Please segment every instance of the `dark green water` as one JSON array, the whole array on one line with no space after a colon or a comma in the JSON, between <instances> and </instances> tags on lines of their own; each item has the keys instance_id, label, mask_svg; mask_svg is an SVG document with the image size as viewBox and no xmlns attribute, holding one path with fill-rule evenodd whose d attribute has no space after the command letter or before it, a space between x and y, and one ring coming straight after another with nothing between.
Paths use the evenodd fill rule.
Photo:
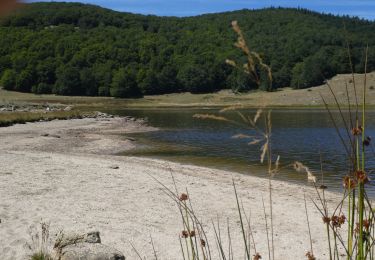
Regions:
<instances>
[{"instance_id":1,"label":"dark green water","mask_svg":"<svg viewBox=\"0 0 375 260\"><path fill-rule=\"evenodd\" d=\"M163 110L129 110L109 111L116 114L148 118L150 125L160 128L160 131L133 135L141 145L136 149L126 153L126 155L151 157L217 168L266 177L265 166L260 164L260 145L247 145L248 141L243 139L234 139L230 137L239 134L255 135L255 131L239 126L224 122L192 118L195 113L220 115L217 110L165 109ZM320 166L320 153L322 158L324 174L324 183L332 190L340 190L342 186L342 178L347 174L349 164L344 147L337 134L327 111L295 110L273 110L272 115L272 151L275 156L280 155L282 165L287 165L299 160L310 168L321 181ZM292 182L307 183L307 178L305 174L295 172L291 167L287 167L274 178ZM369 112L367 116L367 133L370 137L375 135L375 112ZM368 169L370 173L375 165L375 154L372 146L367 148ZM348 140L338 113L332 114L337 120L342 134ZM241 120L236 114L231 112L223 114L234 119ZM370 184L369 190L373 198L375 194L375 187ZM255 110L241 111L246 115L254 115ZM258 125L263 126L263 120Z\"/></svg>"}]
</instances>

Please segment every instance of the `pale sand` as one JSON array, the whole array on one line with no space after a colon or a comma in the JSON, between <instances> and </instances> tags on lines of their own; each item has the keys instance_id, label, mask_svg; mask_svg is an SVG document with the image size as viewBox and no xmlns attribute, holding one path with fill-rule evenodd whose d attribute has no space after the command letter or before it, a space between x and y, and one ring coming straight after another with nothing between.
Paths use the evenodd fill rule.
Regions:
<instances>
[{"instance_id":1,"label":"pale sand","mask_svg":"<svg viewBox=\"0 0 375 260\"><path fill-rule=\"evenodd\" d=\"M159 259L181 259L178 237L182 229L178 210L175 204L163 192L160 186L149 175L153 176L173 189L170 173L171 168L180 190L189 189L196 212L205 224L209 237L213 238L212 220L219 218L224 231L228 217L230 224L236 257L243 260L242 241L232 182L233 177L238 185L238 191L246 209L250 211L257 249L264 259L268 258L262 203L262 196L268 208L268 183L266 179L234 173L152 159L117 156L110 156L111 151L117 152L134 146L133 142L116 134L137 131L153 130L140 123L128 122L116 118L100 120L90 119L36 123L15 126L0 129L0 220L0 259L27 259L29 252L24 245L29 241L28 228L43 221L49 222L52 234L62 229L68 232L85 232L95 230L101 231L102 243L115 247L124 253L128 259L138 259L129 242L134 245L140 253L150 259L154 259L150 239L152 235ZM315 190L306 186L300 186L273 180L275 239L275 259L306 259L305 254L309 249L309 243L304 206L303 194L315 197ZM327 259L327 246L324 227L320 215L309 200L308 202L309 214L315 253L318 259ZM332 208L340 199L339 195L328 193L329 203ZM42 132L60 136L61 138L41 136ZM211 247L217 252L215 243L211 239ZM111 166L120 166L112 170Z\"/></svg>"}]
</instances>

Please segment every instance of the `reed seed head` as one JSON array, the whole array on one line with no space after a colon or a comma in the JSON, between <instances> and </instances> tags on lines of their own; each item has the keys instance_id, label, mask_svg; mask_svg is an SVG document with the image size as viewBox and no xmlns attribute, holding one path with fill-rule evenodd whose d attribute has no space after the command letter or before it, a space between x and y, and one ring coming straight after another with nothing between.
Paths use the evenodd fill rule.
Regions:
<instances>
[{"instance_id":1,"label":"reed seed head","mask_svg":"<svg viewBox=\"0 0 375 260\"><path fill-rule=\"evenodd\" d=\"M205 240L201 239L200 242L202 247L205 247L206 245L206 244Z\"/></svg>"},{"instance_id":2,"label":"reed seed head","mask_svg":"<svg viewBox=\"0 0 375 260\"><path fill-rule=\"evenodd\" d=\"M331 221L333 227L337 228L341 228L341 226L345 223L346 219L347 218L343 215L339 216L334 216L336 215L332 216Z\"/></svg>"},{"instance_id":3,"label":"reed seed head","mask_svg":"<svg viewBox=\"0 0 375 260\"><path fill-rule=\"evenodd\" d=\"M365 230L363 231L366 231L362 233L364 233L364 236L368 235L365 233L368 233L370 228L371 228L371 224L370 220L366 219L364 219L363 222L363 226ZM356 234L358 234L360 230L360 227L359 222L356 222L356 226L355 230L354 230Z\"/></svg>"},{"instance_id":4,"label":"reed seed head","mask_svg":"<svg viewBox=\"0 0 375 260\"><path fill-rule=\"evenodd\" d=\"M185 230L183 230L181 234L181 237L184 238L188 238L189 236L189 232Z\"/></svg>"},{"instance_id":5,"label":"reed seed head","mask_svg":"<svg viewBox=\"0 0 375 260\"><path fill-rule=\"evenodd\" d=\"M297 172L301 172L305 171L306 167L307 166L305 166L300 162L297 161L293 163L293 167Z\"/></svg>"},{"instance_id":6,"label":"reed seed head","mask_svg":"<svg viewBox=\"0 0 375 260\"><path fill-rule=\"evenodd\" d=\"M306 255L307 259L310 260L316 260L315 256L310 252L307 252Z\"/></svg>"},{"instance_id":7,"label":"reed seed head","mask_svg":"<svg viewBox=\"0 0 375 260\"><path fill-rule=\"evenodd\" d=\"M253 256L253 260L258 260L262 259L261 255L258 253L257 253Z\"/></svg>"},{"instance_id":8,"label":"reed seed head","mask_svg":"<svg viewBox=\"0 0 375 260\"><path fill-rule=\"evenodd\" d=\"M322 218L322 219L325 224L329 224L331 220L332 219L326 216L325 216L323 217Z\"/></svg>"},{"instance_id":9,"label":"reed seed head","mask_svg":"<svg viewBox=\"0 0 375 260\"><path fill-rule=\"evenodd\" d=\"M188 195L184 193L182 193L179 198L180 201L187 201L188 199Z\"/></svg>"},{"instance_id":10,"label":"reed seed head","mask_svg":"<svg viewBox=\"0 0 375 260\"><path fill-rule=\"evenodd\" d=\"M343 187L346 189L355 189L357 185L357 181L352 178L349 176L345 176L343 182Z\"/></svg>"},{"instance_id":11,"label":"reed seed head","mask_svg":"<svg viewBox=\"0 0 375 260\"><path fill-rule=\"evenodd\" d=\"M362 127L360 126L358 127L354 127L351 131L353 136L357 136L361 135L362 131Z\"/></svg>"},{"instance_id":12,"label":"reed seed head","mask_svg":"<svg viewBox=\"0 0 375 260\"><path fill-rule=\"evenodd\" d=\"M364 184L369 182L370 180L366 173L366 172L359 170L355 172L354 175L356 179L359 183L364 183Z\"/></svg>"},{"instance_id":13,"label":"reed seed head","mask_svg":"<svg viewBox=\"0 0 375 260\"><path fill-rule=\"evenodd\" d=\"M194 230L190 231L190 232L186 230L184 230L181 232L181 236L182 238L195 237L196 234Z\"/></svg>"}]
</instances>

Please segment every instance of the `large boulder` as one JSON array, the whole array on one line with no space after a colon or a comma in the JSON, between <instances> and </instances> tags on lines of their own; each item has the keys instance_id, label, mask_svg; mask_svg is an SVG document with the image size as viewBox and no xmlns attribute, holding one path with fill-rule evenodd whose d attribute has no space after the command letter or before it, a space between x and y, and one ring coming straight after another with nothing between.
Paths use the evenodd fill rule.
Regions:
<instances>
[{"instance_id":1,"label":"large boulder","mask_svg":"<svg viewBox=\"0 0 375 260\"><path fill-rule=\"evenodd\" d=\"M79 243L75 244L66 246L62 249L61 254L60 260L126 260L123 254L115 249L112 248L99 243Z\"/></svg>"},{"instance_id":2,"label":"large boulder","mask_svg":"<svg viewBox=\"0 0 375 260\"><path fill-rule=\"evenodd\" d=\"M100 232L89 232L91 233L77 235L61 236L56 242L54 247L55 253L55 259L62 260L126 260L123 254L117 250L108 246L101 244Z\"/></svg>"}]
</instances>

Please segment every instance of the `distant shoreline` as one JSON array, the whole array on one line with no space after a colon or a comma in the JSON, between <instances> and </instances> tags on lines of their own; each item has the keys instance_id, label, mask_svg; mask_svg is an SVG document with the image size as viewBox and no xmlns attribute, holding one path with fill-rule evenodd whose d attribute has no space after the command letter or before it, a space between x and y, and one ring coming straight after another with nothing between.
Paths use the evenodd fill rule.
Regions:
<instances>
[{"instance_id":1,"label":"distant shoreline","mask_svg":"<svg viewBox=\"0 0 375 260\"><path fill-rule=\"evenodd\" d=\"M32 106L39 106L47 104L55 106L68 106L72 105L75 109L85 111L107 111L119 109L168 109L179 108L183 109L208 108L219 108L231 106L242 106L249 109L253 108L266 107L277 109L295 109L308 110L313 109L324 110L325 106L321 96L323 96L329 107L335 109L335 101L329 89L326 85L304 89L295 90L290 88L285 88L272 92L256 91L240 94L235 94L229 90L224 90L215 93L197 94L183 93L148 96L138 99L118 99L106 97L57 96L53 95L38 95L0 90L0 107L15 105L23 106L29 104ZM346 93L345 84L353 77L349 74L342 74L336 76L328 81L332 88L342 108L344 109L349 107ZM367 105L369 109L375 109L375 71L367 74ZM357 92L360 104L363 85L363 74L356 74ZM349 83L348 89L352 110L355 106L355 96L353 87Z\"/></svg>"}]
</instances>

